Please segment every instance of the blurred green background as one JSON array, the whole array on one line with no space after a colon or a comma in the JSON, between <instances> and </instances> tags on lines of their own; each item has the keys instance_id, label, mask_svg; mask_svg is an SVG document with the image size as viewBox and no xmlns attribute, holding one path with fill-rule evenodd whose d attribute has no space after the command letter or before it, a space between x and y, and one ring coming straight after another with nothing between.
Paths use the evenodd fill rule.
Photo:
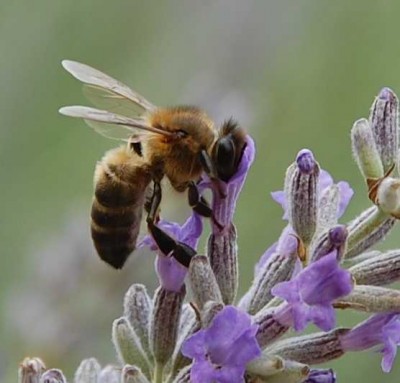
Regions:
<instances>
[{"instance_id":1,"label":"blurred green background","mask_svg":"<svg viewBox=\"0 0 400 383\"><path fill-rule=\"evenodd\" d=\"M130 85L157 105L196 104L205 108L218 122L229 116L238 118L257 142L257 157L241 197L235 219L240 237L241 293L249 286L255 261L277 237L283 227L280 207L271 200L269 193L282 187L285 170L301 147L310 147L323 167L329 170L336 180L348 180L357 192L343 221L349 220L368 205L365 187L351 154L349 131L354 120L368 114L371 103L381 87L388 86L400 92L400 57L399 2L363 0L343 1L250 1L153 1L49 0L23 1L1 0L0 5L0 143L1 212L0 219L0 382L14 382L19 361L26 355L43 357L49 367L61 367L69 376L82 358L95 355L102 364L115 360L110 338L110 322L120 315L123 293L133 281L145 282L152 291L156 285L152 257L142 253L130 260L122 272L110 270L94 256L88 230L88 221L92 192L92 176L95 163L113 143L95 134L81 122L61 117L57 112L59 106L85 102L78 83L62 70L60 62L63 58L78 60L98 68ZM399 382L400 360L388 376L380 371L380 356L372 351L347 356L329 365L337 371L340 382ZM169 199L164 205L165 218L183 220L188 211L180 209L186 199L182 197ZM352 324L362 319L361 315L345 314L340 319L341 324ZM384 243L384 248L399 247L398 231Z\"/></svg>"}]
</instances>

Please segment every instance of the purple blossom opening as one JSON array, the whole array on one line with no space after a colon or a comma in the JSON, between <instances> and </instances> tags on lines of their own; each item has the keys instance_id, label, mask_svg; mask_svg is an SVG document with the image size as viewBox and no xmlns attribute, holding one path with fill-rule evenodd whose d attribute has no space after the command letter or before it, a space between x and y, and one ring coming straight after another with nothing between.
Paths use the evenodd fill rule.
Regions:
<instances>
[{"instance_id":1,"label":"purple blossom opening","mask_svg":"<svg viewBox=\"0 0 400 383\"><path fill-rule=\"evenodd\" d=\"M249 169L254 160L255 154L255 145L253 140L250 136L246 136L246 145L236 174L226 183L220 181L223 186L226 193L226 198L221 198L221 197L217 190L214 190L215 186L206 175L204 179L199 185L200 190L204 190L206 188L211 188L213 191L213 195L212 208L214 216L218 224L212 223L212 229L214 234L219 234L225 229L229 229L234 215L237 200L242 188Z\"/></svg>"},{"instance_id":2,"label":"purple blossom opening","mask_svg":"<svg viewBox=\"0 0 400 383\"><path fill-rule=\"evenodd\" d=\"M189 358L193 359L190 378L192 383L243 383L245 370L247 363L261 354L261 350L256 340L255 336L258 329L258 325L251 324L251 317L246 313L241 311L233 306L227 306L215 316L209 328L200 330L186 340L182 347L182 353Z\"/></svg>"},{"instance_id":3,"label":"purple blossom opening","mask_svg":"<svg viewBox=\"0 0 400 383\"><path fill-rule=\"evenodd\" d=\"M180 291L187 273L187 268L180 264L174 257L164 255L159 250L155 262L155 267L161 286L170 291ZM203 228L202 220L199 215L193 212L183 225L179 225L178 223L161 220L157 224L179 242L182 242L196 250ZM140 242L138 248L146 246L154 251L158 250L156 243L150 235L146 235Z\"/></svg>"},{"instance_id":4,"label":"purple blossom opening","mask_svg":"<svg viewBox=\"0 0 400 383\"><path fill-rule=\"evenodd\" d=\"M397 352L397 348L400 344L400 312L394 312L390 313L382 313L374 315L362 322L342 337L341 342L345 351L361 351L376 346L380 347L380 351L383 355L381 364L383 372L388 372L390 371Z\"/></svg>"},{"instance_id":5,"label":"purple blossom opening","mask_svg":"<svg viewBox=\"0 0 400 383\"><path fill-rule=\"evenodd\" d=\"M304 329L309 322L312 322L324 331L330 331L335 325L335 311L332 305L333 301L350 293L353 287L351 275L348 271L341 268L338 264L336 250L315 262L304 269L290 281L278 283L272 290L272 294L286 300L288 304L284 310L290 310L291 315L294 327L296 331L300 331Z\"/></svg>"},{"instance_id":6,"label":"purple blossom opening","mask_svg":"<svg viewBox=\"0 0 400 383\"><path fill-rule=\"evenodd\" d=\"M336 381L336 375L332 369L312 369L310 372L308 378L302 383L335 383Z\"/></svg>"},{"instance_id":7,"label":"purple blossom opening","mask_svg":"<svg viewBox=\"0 0 400 383\"><path fill-rule=\"evenodd\" d=\"M344 213L354 193L352 189L348 183L344 181L340 181L336 184L339 189L340 198L337 217L340 218ZM323 192L329 187L334 184L333 179L327 171L321 169L319 176L318 186L319 190L319 195L323 195ZM271 193L271 195L274 201L281 205L284 211L283 219L286 220L288 219L288 212L287 199L284 191L276 191Z\"/></svg>"}]
</instances>

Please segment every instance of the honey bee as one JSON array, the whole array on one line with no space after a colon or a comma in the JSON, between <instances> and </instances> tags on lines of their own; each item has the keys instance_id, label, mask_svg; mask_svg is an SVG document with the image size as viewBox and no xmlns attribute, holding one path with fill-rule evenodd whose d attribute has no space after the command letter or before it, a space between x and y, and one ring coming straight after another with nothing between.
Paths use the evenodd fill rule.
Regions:
<instances>
[{"instance_id":1,"label":"honey bee","mask_svg":"<svg viewBox=\"0 0 400 383\"><path fill-rule=\"evenodd\" d=\"M172 255L187 267L195 251L183 243L177 241L157 226L162 193L161 180L166 177L174 189L180 192L188 191L189 205L200 215L212 218L212 211L206 200L200 194L197 187L203 172L207 174L223 199L225 197L223 183L229 180L236 171L246 145L245 132L236 122L231 119L224 123L220 129L216 129L213 122L202 109L192 106L157 107L127 86L96 69L84 64L73 61L65 60L61 64L73 76L84 84L84 92L98 109L84 106L66 106L58 110L61 114L82 119L97 132L108 138L122 141L125 145L109 150L96 165L94 177L94 195L91 212L91 233L94 245L101 259L116 269L122 268L128 257L135 249L143 212L147 211L147 223L149 231L161 251L167 255Z\"/></svg>"}]
</instances>

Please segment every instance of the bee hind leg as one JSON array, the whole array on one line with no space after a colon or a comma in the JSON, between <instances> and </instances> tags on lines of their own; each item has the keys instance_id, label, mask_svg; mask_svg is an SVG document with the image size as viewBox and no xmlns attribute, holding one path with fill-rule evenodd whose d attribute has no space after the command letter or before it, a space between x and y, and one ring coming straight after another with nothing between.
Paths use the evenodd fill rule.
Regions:
<instances>
[{"instance_id":1,"label":"bee hind leg","mask_svg":"<svg viewBox=\"0 0 400 383\"><path fill-rule=\"evenodd\" d=\"M185 267L189 267L190 262L193 256L196 255L196 251L182 242L177 241L167 233L156 225L155 223L158 218L159 205L160 205L162 194L160 182L154 181L153 193L149 202L147 221L148 229L161 252L167 256L172 256Z\"/></svg>"}]
</instances>

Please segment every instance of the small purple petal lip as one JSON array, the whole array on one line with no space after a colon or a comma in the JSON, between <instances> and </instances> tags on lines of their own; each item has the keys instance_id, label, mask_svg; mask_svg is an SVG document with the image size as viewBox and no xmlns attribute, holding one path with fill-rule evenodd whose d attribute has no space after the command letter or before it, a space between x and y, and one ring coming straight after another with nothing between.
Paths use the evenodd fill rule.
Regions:
<instances>
[{"instance_id":1,"label":"small purple petal lip","mask_svg":"<svg viewBox=\"0 0 400 383\"><path fill-rule=\"evenodd\" d=\"M227 306L215 316L209 328L200 330L186 340L182 347L182 354L194 360L191 370L191 382L195 383L214 382L221 382L242 383L244 378L245 369L248 362L262 354L261 350L256 340L255 336L258 329L258 325L251 324L251 318L249 314L241 311L233 306Z\"/></svg>"},{"instance_id":2,"label":"small purple petal lip","mask_svg":"<svg viewBox=\"0 0 400 383\"><path fill-rule=\"evenodd\" d=\"M336 381L336 375L332 369L312 369L310 372L308 378L302 383L335 383Z\"/></svg>"},{"instance_id":3,"label":"small purple petal lip","mask_svg":"<svg viewBox=\"0 0 400 383\"><path fill-rule=\"evenodd\" d=\"M298 154L296 160L297 165L299 169L302 173L309 174L313 172L315 168L316 162L313 154L310 150L306 149L302 149Z\"/></svg>"},{"instance_id":4,"label":"small purple petal lip","mask_svg":"<svg viewBox=\"0 0 400 383\"><path fill-rule=\"evenodd\" d=\"M377 346L382 354L382 361L381 365L384 372L390 372L397 352L397 348L400 344L400 312L391 312L385 313L375 314L355 327L350 331L344 335L341 341L342 346L345 351L362 351Z\"/></svg>"},{"instance_id":5,"label":"small purple petal lip","mask_svg":"<svg viewBox=\"0 0 400 383\"><path fill-rule=\"evenodd\" d=\"M328 331L334 327L335 323L335 312L332 305L333 301L350 293L353 287L351 275L348 271L341 268L337 261L337 251L334 251L310 265L304 269L295 277L290 281L286 282L282 282L273 287L272 294L286 300L288 305L287 308L292 311L293 324L296 331L300 331L304 329L309 322L312 322L323 330Z\"/></svg>"}]
</instances>

